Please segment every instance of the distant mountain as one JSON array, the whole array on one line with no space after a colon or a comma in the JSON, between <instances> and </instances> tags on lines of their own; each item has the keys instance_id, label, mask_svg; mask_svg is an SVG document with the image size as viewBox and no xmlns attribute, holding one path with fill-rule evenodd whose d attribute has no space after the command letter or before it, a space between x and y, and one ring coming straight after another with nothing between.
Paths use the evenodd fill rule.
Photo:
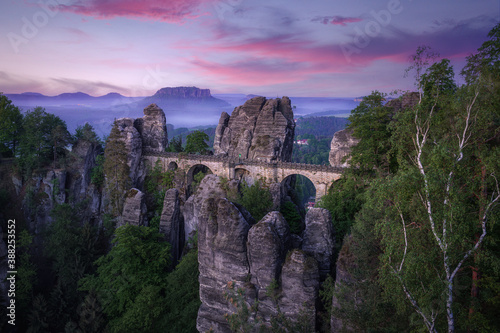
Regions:
<instances>
[{"instance_id":1,"label":"distant mountain","mask_svg":"<svg viewBox=\"0 0 500 333\"><path fill-rule=\"evenodd\" d=\"M39 93L29 92L18 94L5 94L16 105L22 107L30 107L41 106L46 108L51 107L83 106L94 108L103 108L110 107L117 104L121 104L130 103L142 98L124 96L118 93L110 93L106 95L95 97L82 92L70 93L63 93L56 96L47 96Z\"/></svg>"},{"instance_id":2,"label":"distant mountain","mask_svg":"<svg viewBox=\"0 0 500 333\"><path fill-rule=\"evenodd\" d=\"M212 96L209 89L202 89L195 87L167 87L159 90L153 95L137 102L141 107L145 107L150 104L154 103L161 107L163 110L184 109L194 107L206 109L221 108L226 108L230 107L230 104L222 100Z\"/></svg>"}]
</instances>

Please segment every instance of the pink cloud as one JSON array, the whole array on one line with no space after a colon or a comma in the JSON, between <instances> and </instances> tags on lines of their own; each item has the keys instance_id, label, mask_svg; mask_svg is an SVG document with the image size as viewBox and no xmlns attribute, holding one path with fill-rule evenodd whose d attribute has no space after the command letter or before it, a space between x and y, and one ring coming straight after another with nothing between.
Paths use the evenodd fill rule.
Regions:
<instances>
[{"instance_id":1,"label":"pink cloud","mask_svg":"<svg viewBox=\"0 0 500 333\"><path fill-rule=\"evenodd\" d=\"M75 0L70 5L58 5L61 11L71 12L76 14L95 17L101 19L119 17L124 17L148 20L155 20L173 23L179 23L183 20L199 17L198 8L201 4L214 2L216 0L144 0L140 1L132 0Z\"/></svg>"},{"instance_id":2,"label":"pink cloud","mask_svg":"<svg viewBox=\"0 0 500 333\"><path fill-rule=\"evenodd\" d=\"M317 17L311 20L313 22L319 22L323 24L329 24L345 26L349 23L353 23L362 21L362 19L360 18L351 17L335 16L320 16L322 17Z\"/></svg>"}]
</instances>

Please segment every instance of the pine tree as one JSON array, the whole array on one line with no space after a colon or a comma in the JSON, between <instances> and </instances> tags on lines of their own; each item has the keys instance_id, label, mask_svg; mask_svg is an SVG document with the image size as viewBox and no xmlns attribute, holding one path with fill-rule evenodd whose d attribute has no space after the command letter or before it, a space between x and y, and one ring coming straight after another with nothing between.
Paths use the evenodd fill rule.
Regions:
<instances>
[{"instance_id":1,"label":"pine tree","mask_svg":"<svg viewBox=\"0 0 500 333\"><path fill-rule=\"evenodd\" d=\"M129 167L127 163L127 155L125 142L123 141L116 120L107 141L105 150L104 171L106 182L106 187L110 197L110 205L113 213L116 217L121 214L123 207L123 197L124 193L129 187L130 182L129 171Z\"/></svg>"}]
</instances>

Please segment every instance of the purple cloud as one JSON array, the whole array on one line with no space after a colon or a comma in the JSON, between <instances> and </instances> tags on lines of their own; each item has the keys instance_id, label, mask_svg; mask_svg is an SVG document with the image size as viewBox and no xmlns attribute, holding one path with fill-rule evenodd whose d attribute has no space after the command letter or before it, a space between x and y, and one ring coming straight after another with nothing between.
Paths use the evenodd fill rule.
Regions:
<instances>
[{"instance_id":1,"label":"purple cloud","mask_svg":"<svg viewBox=\"0 0 500 333\"><path fill-rule=\"evenodd\" d=\"M313 22L319 22L323 24L329 24L345 26L349 23L353 23L362 21L362 19L360 18L353 17L333 16L319 16L311 20Z\"/></svg>"}]
</instances>

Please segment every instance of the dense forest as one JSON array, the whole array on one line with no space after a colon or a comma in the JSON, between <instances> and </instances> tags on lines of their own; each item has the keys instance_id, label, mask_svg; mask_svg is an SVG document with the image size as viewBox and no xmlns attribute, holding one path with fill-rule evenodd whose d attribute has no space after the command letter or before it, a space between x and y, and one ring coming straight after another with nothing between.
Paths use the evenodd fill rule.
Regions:
<instances>
[{"instance_id":1,"label":"dense forest","mask_svg":"<svg viewBox=\"0 0 500 333\"><path fill-rule=\"evenodd\" d=\"M323 312L318 328L323 331L386 332L500 332L500 183L500 28L498 24L477 52L467 58L467 65L460 73L466 83L458 86L453 67L428 47L418 47L406 74L415 79L416 100L397 111L385 105L386 94L376 91L365 97L349 118L349 125L335 117L298 119L296 137L309 140L308 150L298 149L294 161L322 164L328 157L329 141L335 131L347 125L359 141L350 154L350 166L318 205L330 210L336 235L337 276L329 276L320 290ZM115 126L104 143L98 138L90 125L79 127L73 135L69 133L63 120L38 108L23 113L4 96L0 94L0 179L4 185L14 173L29 185L40 171L70 168L75 158L71 149L84 142L102 148L90 178L96 190L108 189L111 206L100 223L84 214L85 200L75 204L58 202L59 188L54 179L52 224L36 230L25 221L16 190L6 184L0 191L0 214L4 239L7 243L7 219L16 219L16 319L18 332L195 332L199 300L197 237L192 237L179 263L173 263L170 254L171 246L157 229L165 192L174 186L176 174L156 166L149 170L144 183L149 226L115 226L124 196L134 195L127 190L128 172ZM258 220L271 209L269 188L257 181L251 186L245 185L230 199L243 206ZM180 129L169 149L197 153L209 152L209 135L202 131L187 132ZM21 194L31 214L36 214L46 195L25 185ZM294 233L301 232L301 217L293 205L283 205L282 212ZM7 308L2 305L0 330L8 330ZM295 327L275 331L295 332ZM202 176L195 178L194 190ZM408 92L400 92L402 101Z\"/></svg>"}]
</instances>

